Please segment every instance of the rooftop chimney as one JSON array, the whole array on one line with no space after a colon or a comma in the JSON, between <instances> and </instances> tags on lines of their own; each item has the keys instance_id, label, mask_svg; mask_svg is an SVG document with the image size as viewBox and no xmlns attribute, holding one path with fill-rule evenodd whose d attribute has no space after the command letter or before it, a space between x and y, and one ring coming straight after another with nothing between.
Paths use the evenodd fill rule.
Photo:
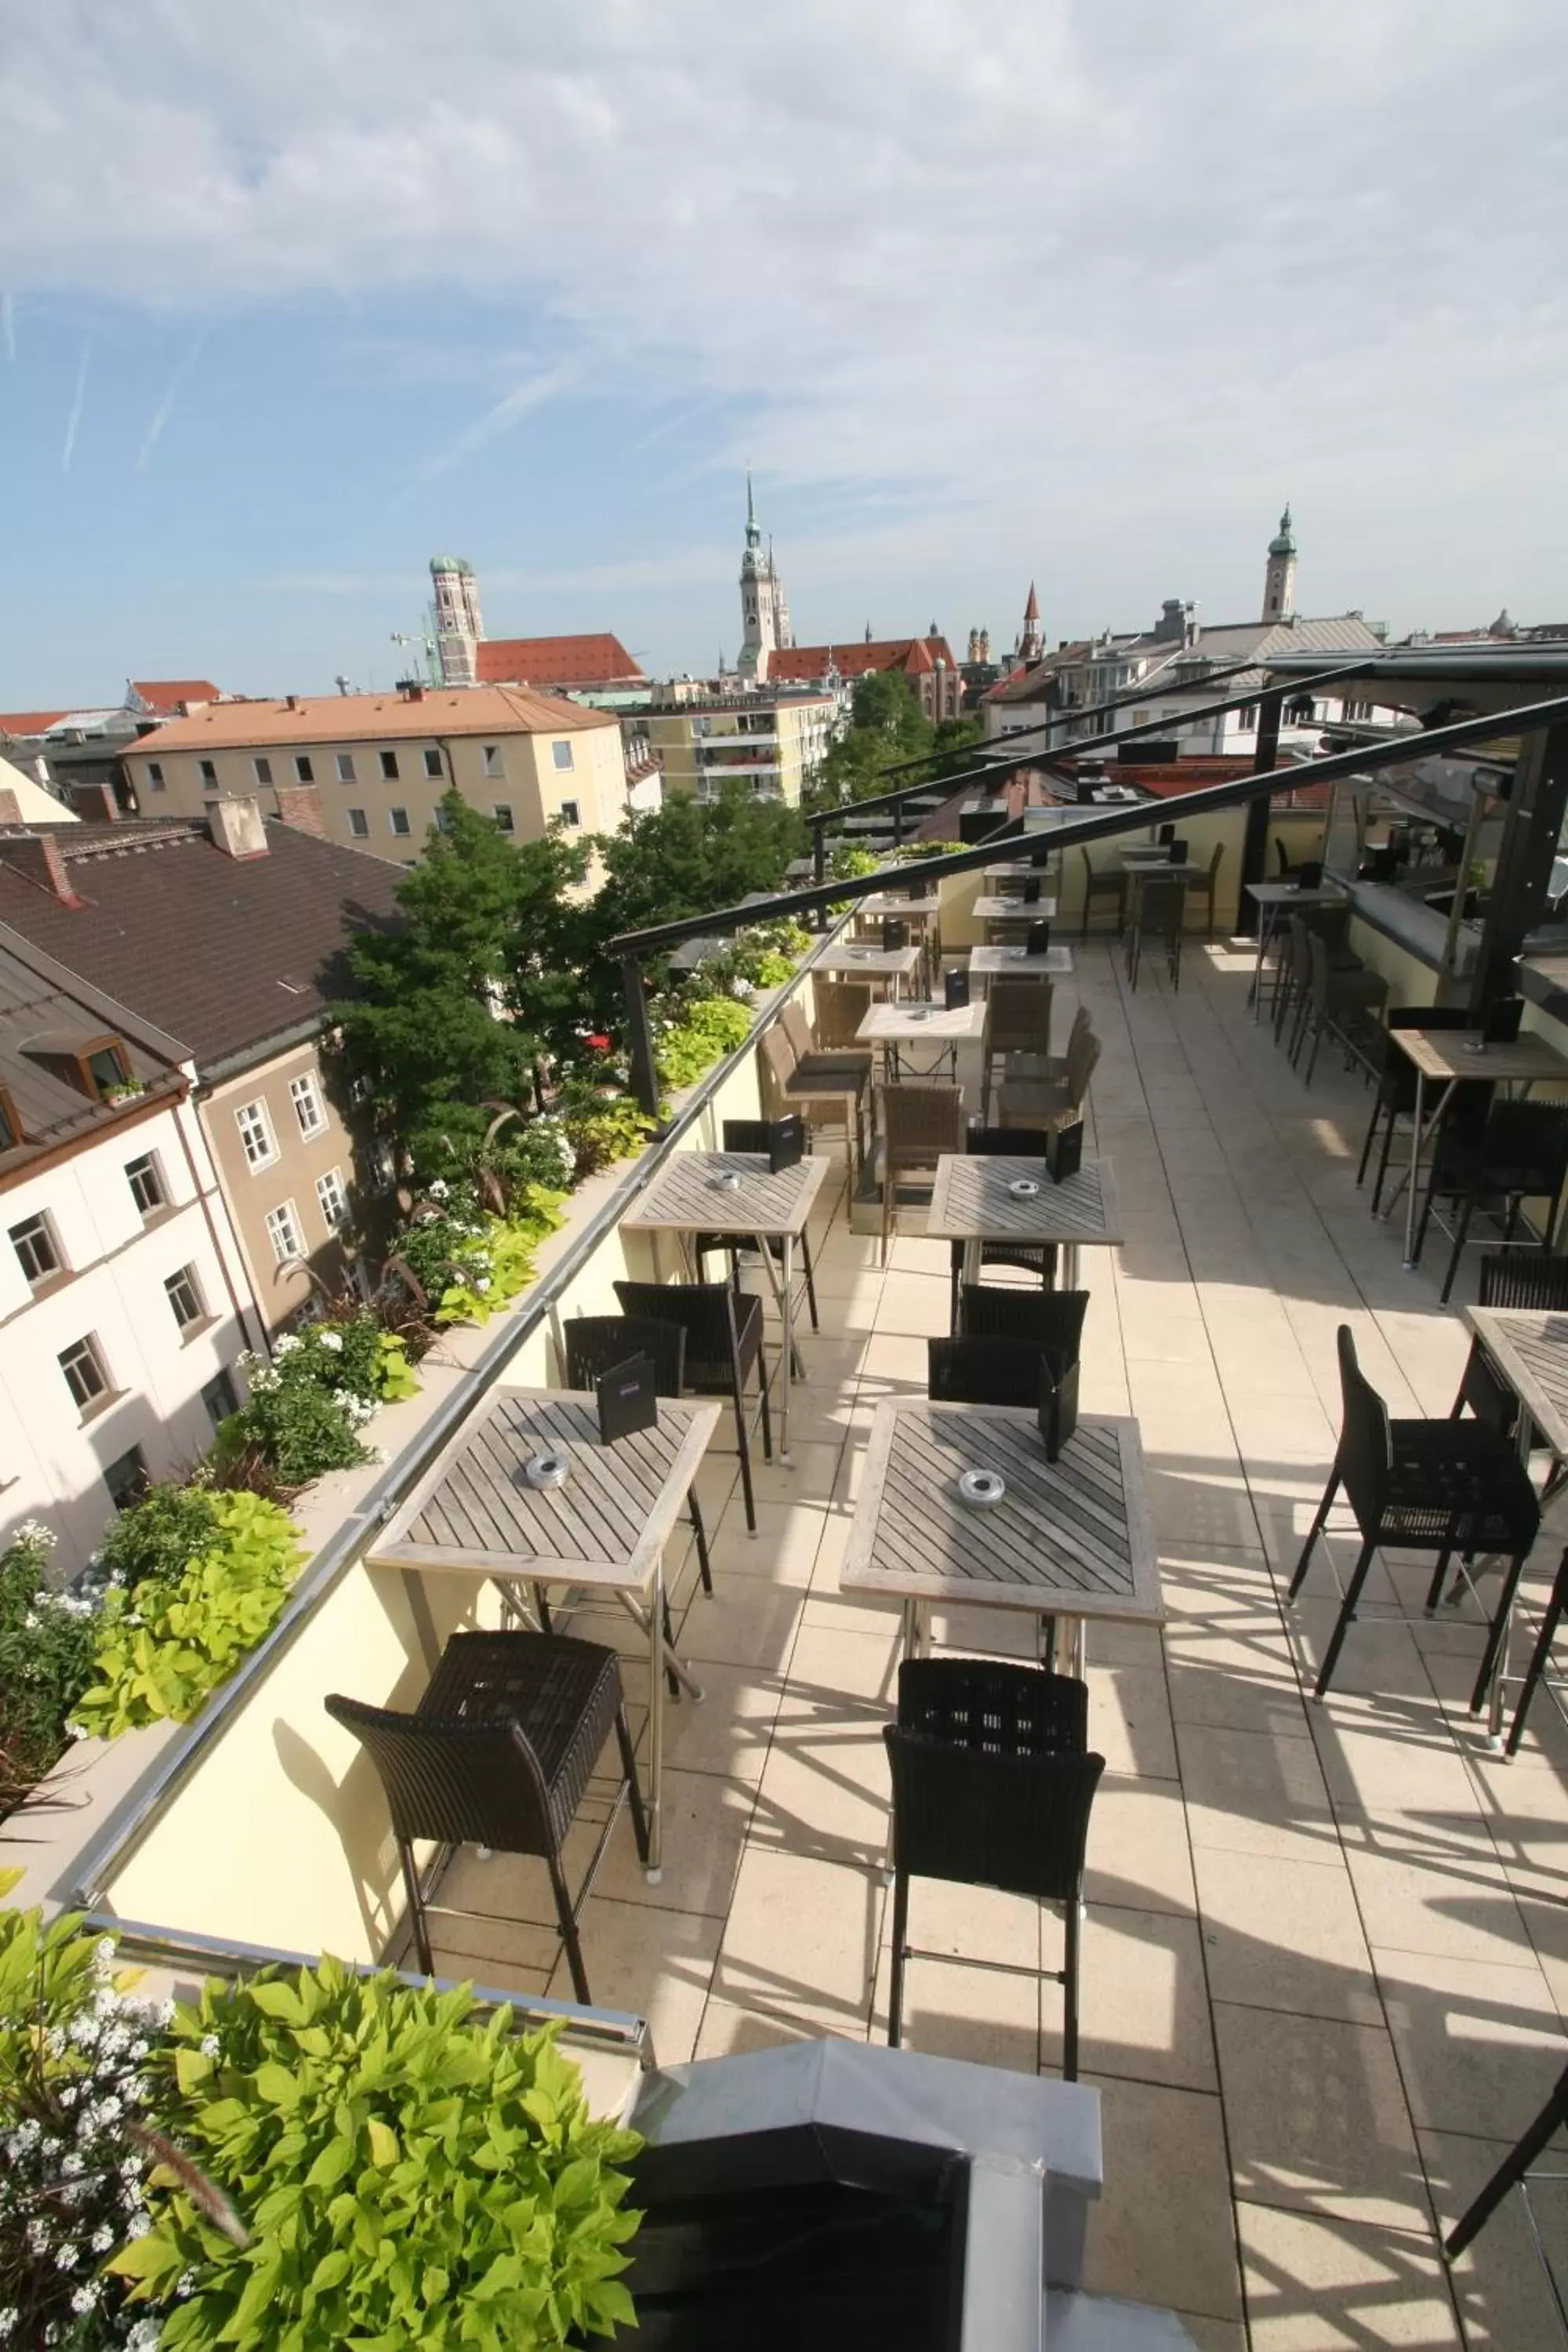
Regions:
<instances>
[{"instance_id":1,"label":"rooftop chimney","mask_svg":"<svg viewBox=\"0 0 1568 2352\"><path fill-rule=\"evenodd\" d=\"M72 909L84 904L71 886L66 864L52 832L0 836L0 861Z\"/></svg>"},{"instance_id":2,"label":"rooftop chimney","mask_svg":"<svg viewBox=\"0 0 1568 2352\"><path fill-rule=\"evenodd\" d=\"M279 820L286 825L322 839L328 838L320 791L314 784L284 783L273 787Z\"/></svg>"},{"instance_id":3,"label":"rooftop chimney","mask_svg":"<svg viewBox=\"0 0 1568 2352\"><path fill-rule=\"evenodd\" d=\"M253 795L206 801L205 807L209 834L215 846L237 862L268 856L268 848L258 803Z\"/></svg>"},{"instance_id":4,"label":"rooftop chimney","mask_svg":"<svg viewBox=\"0 0 1568 2352\"><path fill-rule=\"evenodd\" d=\"M419 702L425 698L425 687L421 682L410 679L403 682L404 698L410 702Z\"/></svg>"},{"instance_id":5,"label":"rooftop chimney","mask_svg":"<svg viewBox=\"0 0 1568 2352\"><path fill-rule=\"evenodd\" d=\"M290 693L286 697L287 708L291 713L299 710L300 707L300 698L297 694Z\"/></svg>"}]
</instances>

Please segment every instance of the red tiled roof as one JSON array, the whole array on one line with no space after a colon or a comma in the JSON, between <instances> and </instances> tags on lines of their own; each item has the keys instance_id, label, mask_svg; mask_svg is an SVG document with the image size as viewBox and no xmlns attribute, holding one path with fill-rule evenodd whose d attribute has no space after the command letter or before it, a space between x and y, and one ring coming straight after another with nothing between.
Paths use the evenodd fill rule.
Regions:
<instances>
[{"instance_id":1,"label":"red tiled roof","mask_svg":"<svg viewBox=\"0 0 1568 2352\"><path fill-rule=\"evenodd\" d=\"M477 646L477 675L479 684L524 683L537 687L588 686L616 680L639 680L645 676L639 665L613 633L599 633L530 639L480 640Z\"/></svg>"},{"instance_id":2,"label":"red tiled roof","mask_svg":"<svg viewBox=\"0 0 1568 2352\"><path fill-rule=\"evenodd\" d=\"M132 689L155 715L176 715L182 703L217 700L221 690L210 681L203 679L174 679L170 680L130 680Z\"/></svg>"},{"instance_id":3,"label":"red tiled roof","mask_svg":"<svg viewBox=\"0 0 1568 2352\"><path fill-rule=\"evenodd\" d=\"M876 671L901 670L909 673L933 669L939 662L954 670L958 667L944 635L922 638L851 643L845 646L798 646L769 652L767 675L770 682L813 681L825 676L831 665L847 679Z\"/></svg>"},{"instance_id":4,"label":"red tiled roof","mask_svg":"<svg viewBox=\"0 0 1568 2352\"><path fill-rule=\"evenodd\" d=\"M65 709L0 713L0 733L19 737L40 734L67 716Z\"/></svg>"}]
</instances>

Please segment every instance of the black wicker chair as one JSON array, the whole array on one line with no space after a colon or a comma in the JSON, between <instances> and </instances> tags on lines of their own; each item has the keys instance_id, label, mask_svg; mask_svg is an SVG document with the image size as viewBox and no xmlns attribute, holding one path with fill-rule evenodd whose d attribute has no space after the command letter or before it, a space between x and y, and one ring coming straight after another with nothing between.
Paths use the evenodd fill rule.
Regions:
<instances>
[{"instance_id":1,"label":"black wicker chair","mask_svg":"<svg viewBox=\"0 0 1568 2352\"><path fill-rule=\"evenodd\" d=\"M1036 1292L966 1284L961 1289L957 1335L961 1343L975 1343L984 1348L1028 1346L1045 1358L1059 1395L1063 1412L1077 1421L1081 1336L1090 1295L1087 1290ZM1032 1395L1017 1400L1028 1405L1038 1402L1039 1383L1037 1376Z\"/></svg>"},{"instance_id":2,"label":"black wicker chair","mask_svg":"<svg viewBox=\"0 0 1568 2352\"><path fill-rule=\"evenodd\" d=\"M970 1119L965 1130L964 1150L972 1155L1046 1159L1050 1140L1048 1129L984 1125L980 1119ZM1058 1251L1055 1243L1033 1245L990 1241L980 1245L981 1266L1004 1266L1035 1275L1047 1289L1055 1281ZM957 1329L960 1287L967 1244L957 1240L950 1245L950 1328Z\"/></svg>"},{"instance_id":3,"label":"black wicker chair","mask_svg":"<svg viewBox=\"0 0 1568 2352\"><path fill-rule=\"evenodd\" d=\"M1440 1194L1460 1203L1453 1250L1440 1296L1446 1304L1452 1289L1476 1207L1500 1204L1504 1211L1504 1240L1510 1241L1524 1200L1542 1197L1550 1202L1541 1246L1549 1250L1568 1172L1568 1105L1528 1100L1495 1100L1479 1133L1439 1126L1431 1172L1416 1232L1415 1256L1419 1262L1435 1198Z\"/></svg>"},{"instance_id":4,"label":"black wicker chair","mask_svg":"<svg viewBox=\"0 0 1568 2352\"><path fill-rule=\"evenodd\" d=\"M1530 1709L1541 1684L1546 1679L1552 1648L1564 1613L1568 1609L1568 1548L1564 1549L1559 1562L1551 1595L1521 1686L1521 1693L1506 1743L1506 1755L1510 1759L1516 1756L1522 1738Z\"/></svg>"},{"instance_id":5,"label":"black wicker chair","mask_svg":"<svg viewBox=\"0 0 1568 2352\"><path fill-rule=\"evenodd\" d=\"M1342 1485L1363 1541L1315 1685L1317 1699L1326 1694L1377 1549L1436 1552L1438 1559L1426 1601L1428 1613L1438 1605L1452 1555L1500 1554L1508 1561L1471 1700L1471 1713L1478 1713L1486 1697L1508 1617L1540 1520L1540 1501L1512 1445L1486 1423L1389 1418L1385 1403L1360 1370L1350 1327L1342 1325L1337 1337L1344 1411L1334 1465L1288 1591L1291 1601L1300 1593L1314 1547Z\"/></svg>"},{"instance_id":6,"label":"black wicker chair","mask_svg":"<svg viewBox=\"0 0 1568 2352\"><path fill-rule=\"evenodd\" d=\"M729 1396L732 1401L748 1528L754 1533L757 1528L744 1391L745 1379L755 1367L760 1392L762 1433L765 1458L772 1460L773 1450L767 1370L763 1347L763 1303L759 1297L733 1290L728 1283L670 1286L618 1279L613 1286L626 1315L679 1325L685 1334L685 1387L697 1394Z\"/></svg>"},{"instance_id":7,"label":"black wicker chair","mask_svg":"<svg viewBox=\"0 0 1568 2352\"><path fill-rule=\"evenodd\" d=\"M664 1397L679 1398L685 1387L686 1333L679 1326L651 1318L628 1316L573 1317L561 1326L565 1344L565 1382L572 1389L592 1390L602 1376L633 1357L642 1355L653 1362L656 1392ZM697 1550L703 1591L710 1595L713 1590L704 1521L695 1485L687 1496Z\"/></svg>"},{"instance_id":8,"label":"black wicker chair","mask_svg":"<svg viewBox=\"0 0 1568 2352\"><path fill-rule=\"evenodd\" d=\"M1381 1045L1376 1073L1376 1093L1356 1177L1358 1188L1364 1180L1380 1120L1385 1123L1371 1206L1373 1215L1377 1215L1397 1122L1414 1118L1416 1094L1416 1070L1409 1056L1385 1036ZM1405 1028L1462 1029L1470 1024L1472 1016L1461 1008L1415 1007L1389 1007L1384 1013L1384 1032ZM1490 1086L1470 1081L1458 1089L1447 1115L1450 1119L1459 1114L1466 1097L1481 1096L1483 1115L1491 1095Z\"/></svg>"},{"instance_id":9,"label":"black wicker chair","mask_svg":"<svg viewBox=\"0 0 1568 2352\"><path fill-rule=\"evenodd\" d=\"M411 1714L372 1706L337 1695L326 1698L327 1712L361 1739L379 1774L391 1810L419 1968L433 1976L426 1901L412 1851L418 1841L432 1841L443 1849L468 1844L541 1857L546 1863L576 1999L591 2000L576 1925L623 1802L629 1802L639 1856L646 1864L649 1840L615 1651L580 1640L529 1632L458 1633L450 1638L418 1707ZM618 1746L622 1774L583 1884L573 1898L562 1867L563 1851L602 1750L613 1730Z\"/></svg>"},{"instance_id":10,"label":"black wicker chair","mask_svg":"<svg viewBox=\"0 0 1568 2352\"><path fill-rule=\"evenodd\" d=\"M900 1668L897 1723L884 1727L892 1782L891 1856L894 1878L888 2042L900 2043L905 1969L910 1958L955 1958L910 1948L908 1938L909 1883L915 1875L1002 1890L1064 1906L1064 1968L1049 1973L1064 1986L1064 2078L1078 2076L1079 1911L1089 1821L1104 1759L1087 1749L1088 1693L1085 1683L1030 1666L986 1660L907 1660ZM994 1961L977 1958L965 1964L1013 1971Z\"/></svg>"},{"instance_id":11,"label":"black wicker chair","mask_svg":"<svg viewBox=\"0 0 1568 2352\"><path fill-rule=\"evenodd\" d=\"M1484 1256L1479 1269L1479 1307L1552 1312L1568 1311L1568 1257L1510 1252ZM1512 1442L1518 1438L1520 1403L1511 1388L1499 1377L1481 1341L1474 1338L1450 1417L1458 1421L1467 1409ZM1561 1468L1555 1465L1542 1501L1561 1484Z\"/></svg>"},{"instance_id":12,"label":"black wicker chair","mask_svg":"<svg viewBox=\"0 0 1568 2352\"><path fill-rule=\"evenodd\" d=\"M1079 847L1084 867L1084 890L1082 909L1081 938L1088 939L1092 911L1097 904L1108 900L1114 903L1116 933L1120 936L1126 923L1128 879L1126 871L1120 867L1096 869L1087 848Z\"/></svg>"},{"instance_id":13,"label":"black wicker chair","mask_svg":"<svg viewBox=\"0 0 1568 2352\"><path fill-rule=\"evenodd\" d=\"M928 1339L928 1393L933 1402L1033 1409L1040 1404L1047 1352L1039 1343L1019 1339L931 1338Z\"/></svg>"},{"instance_id":14,"label":"black wicker chair","mask_svg":"<svg viewBox=\"0 0 1568 2352\"><path fill-rule=\"evenodd\" d=\"M722 1254L728 1258L731 1286L738 1290L741 1257L757 1255L757 1243L730 1234L700 1233L693 1236L692 1246L700 1276L706 1279L705 1259L711 1254ZM764 1119L725 1119L722 1125L722 1149L726 1153L770 1153L777 1123ZM820 1328L809 1233L803 1227L798 1243L811 1327L814 1332ZM773 1262L782 1264L783 1242L770 1238L765 1244ZM797 1377L803 1376L798 1360L793 1366ZM809 1129L805 1145L809 1151Z\"/></svg>"}]
</instances>

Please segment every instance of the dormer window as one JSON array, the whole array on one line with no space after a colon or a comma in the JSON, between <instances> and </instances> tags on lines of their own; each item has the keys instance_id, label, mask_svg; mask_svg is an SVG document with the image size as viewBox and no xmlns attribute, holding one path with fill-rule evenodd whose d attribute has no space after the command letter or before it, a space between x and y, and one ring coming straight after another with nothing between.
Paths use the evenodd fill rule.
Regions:
<instances>
[{"instance_id":1,"label":"dormer window","mask_svg":"<svg viewBox=\"0 0 1568 2352\"><path fill-rule=\"evenodd\" d=\"M21 1121L9 1089L0 1086L0 1152L7 1151L16 1148L25 1139Z\"/></svg>"},{"instance_id":2,"label":"dormer window","mask_svg":"<svg viewBox=\"0 0 1568 2352\"><path fill-rule=\"evenodd\" d=\"M123 1094L142 1091L122 1040L111 1034L77 1034L60 1032L41 1034L29 1040L22 1050L53 1076L93 1101L110 1102Z\"/></svg>"}]
</instances>

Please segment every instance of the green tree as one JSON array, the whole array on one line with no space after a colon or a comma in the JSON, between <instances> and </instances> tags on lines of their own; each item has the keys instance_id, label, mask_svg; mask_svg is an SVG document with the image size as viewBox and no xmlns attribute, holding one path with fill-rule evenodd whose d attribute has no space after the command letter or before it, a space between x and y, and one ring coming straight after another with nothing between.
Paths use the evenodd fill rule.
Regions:
<instances>
[{"instance_id":1,"label":"green tree","mask_svg":"<svg viewBox=\"0 0 1568 2352\"><path fill-rule=\"evenodd\" d=\"M926 718L911 681L900 672L868 672L856 682L849 729L826 754L811 801L815 810L828 809L926 779L937 780L964 765L959 754L983 733L980 721L973 717L933 723ZM908 764L930 755L930 766L922 770Z\"/></svg>"}]
</instances>

